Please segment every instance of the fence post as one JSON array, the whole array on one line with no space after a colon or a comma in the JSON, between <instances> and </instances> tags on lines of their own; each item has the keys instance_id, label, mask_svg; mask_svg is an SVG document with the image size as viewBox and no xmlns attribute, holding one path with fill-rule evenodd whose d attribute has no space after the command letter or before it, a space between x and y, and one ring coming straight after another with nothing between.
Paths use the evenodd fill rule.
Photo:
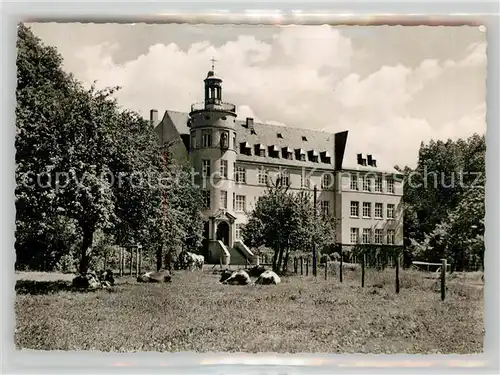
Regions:
<instances>
[{"instance_id":1,"label":"fence post","mask_svg":"<svg viewBox=\"0 0 500 375\"><path fill-rule=\"evenodd\" d=\"M441 259L442 264L441 267L441 300L443 301L445 300L446 288L446 273L447 263L446 259Z\"/></svg>"},{"instance_id":2,"label":"fence post","mask_svg":"<svg viewBox=\"0 0 500 375\"><path fill-rule=\"evenodd\" d=\"M124 249L123 247L120 247L119 265L120 271L120 277L124 276L124 256L125 258Z\"/></svg>"},{"instance_id":3,"label":"fence post","mask_svg":"<svg viewBox=\"0 0 500 375\"><path fill-rule=\"evenodd\" d=\"M309 272L309 257L307 257L306 260L306 276L308 276Z\"/></svg>"},{"instance_id":4,"label":"fence post","mask_svg":"<svg viewBox=\"0 0 500 375\"><path fill-rule=\"evenodd\" d=\"M364 252L363 251L362 258L362 272L361 276L362 280L361 279L362 286L364 289L365 279L365 270L366 256Z\"/></svg>"},{"instance_id":5,"label":"fence post","mask_svg":"<svg viewBox=\"0 0 500 375\"><path fill-rule=\"evenodd\" d=\"M139 247L136 247L136 277L140 276L139 275Z\"/></svg>"},{"instance_id":6,"label":"fence post","mask_svg":"<svg viewBox=\"0 0 500 375\"><path fill-rule=\"evenodd\" d=\"M327 280L328 274L328 261L325 261L325 280Z\"/></svg>"},{"instance_id":7,"label":"fence post","mask_svg":"<svg viewBox=\"0 0 500 375\"><path fill-rule=\"evenodd\" d=\"M343 257L342 246L340 249L340 269L339 267L340 283L344 282L343 281Z\"/></svg>"},{"instance_id":8,"label":"fence post","mask_svg":"<svg viewBox=\"0 0 500 375\"><path fill-rule=\"evenodd\" d=\"M300 260L300 270L302 276L303 274L303 262L304 264L303 259L303 258L301 255Z\"/></svg>"},{"instance_id":9,"label":"fence post","mask_svg":"<svg viewBox=\"0 0 500 375\"><path fill-rule=\"evenodd\" d=\"M395 286L396 294L399 294L400 288L399 272L400 270L400 258L399 253L398 256L396 258L396 275Z\"/></svg>"},{"instance_id":10,"label":"fence post","mask_svg":"<svg viewBox=\"0 0 500 375\"><path fill-rule=\"evenodd\" d=\"M298 261L297 257L294 257L294 273L297 274L298 272Z\"/></svg>"}]
</instances>

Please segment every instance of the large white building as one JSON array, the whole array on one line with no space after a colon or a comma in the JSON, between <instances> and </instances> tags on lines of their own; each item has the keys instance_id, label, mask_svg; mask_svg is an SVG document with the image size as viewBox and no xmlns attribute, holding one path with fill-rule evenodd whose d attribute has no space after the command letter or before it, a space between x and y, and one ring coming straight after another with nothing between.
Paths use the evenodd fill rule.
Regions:
<instances>
[{"instance_id":1,"label":"large white building","mask_svg":"<svg viewBox=\"0 0 500 375\"><path fill-rule=\"evenodd\" d=\"M189 113L184 113L167 110L159 122L157 110L151 110L150 120L162 144L170 144L179 159L189 159L196 174L196 182L203 185L205 229L204 254L208 263L219 263L220 259L230 259L231 264L257 263L257 258L241 240L241 229L258 198L266 192L268 180L276 181L278 177L290 183L290 190L308 189L312 191L316 184L318 191L318 209L332 213L340 220L337 235L338 243L347 248L357 243L387 244L397 246L403 246L403 213L401 205L403 190L400 173L392 168L381 168L380 163L373 155L349 149L348 131L333 133L257 123L251 118L241 121L237 120L236 106L222 101L222 81L211 69L205 79L204 102L193 104Z\"/></svg>"}]
</instances>

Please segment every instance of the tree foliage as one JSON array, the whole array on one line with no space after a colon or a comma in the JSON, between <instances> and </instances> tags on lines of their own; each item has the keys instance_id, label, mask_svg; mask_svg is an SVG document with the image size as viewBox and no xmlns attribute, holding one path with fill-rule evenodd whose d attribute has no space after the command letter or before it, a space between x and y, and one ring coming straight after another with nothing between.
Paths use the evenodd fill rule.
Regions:
<instances>
[{"instance_id":1,"label":"tree foliage","mask_svg":"<svg viewBox=\"0 0 500 375\"><path fill-rule=\"evenodd\" d=\"M420 147L418 163L416 169L404 168L404 221L405 245L413 251L413 256L423 260L435 262L445 256L458 269L465 269L472 264L482 264L484 257L484 222L485 204L484 200L485 172L485 136L475 134L467 139L460 139L456 141L432 141Z\"/></svg>"},{"instance_id":2,"label":"tree foliage","mask_svg":"<svg viewBox=\"0 0 500 375\"><path fill-rule=\"evenodd\" d=\"M24 24L18 26L17 58L18 76L16 118L17 133L16 140L16 211L16 248L19 261L38 258L30 255L59 242L58 232L68 237L61 242L72 241L57 251L67 255L77 242L79 248L79 270L84 273L89 267L92 256L99 253L99 246L93 246L95 234L103 232L119 245L141 243L147 249L158 251L164 244L186 246L192 249L199 247L201 241L202 223L199 211L201 198L196 187L191 184L185 170L163 154L157 139L149 122L134 112L121 109L113 96L117 88L97 89L93 86L87 89L62 69L62 59L55 49L44 45ZM56 230L61 222L68 224L66 231Z\"/></svg>"},{"instance_id":3,"label":"tree foliage","mask_svg":"<svg viewBox=\"0 0 500 375\"><path fill-rule=\"evenodd\" d=\"M277 184L269 187L267 192L259 198L254 209L249 216L248 223L243 229L243 241L252 247L266 246L274 250L273 269L279 270L287 264L290 251L312 251L314 240L319 253L322 248L335 244L336 222L334 216L317 213L317 218L314 217L314 207L312 194L307 192L292 193L285 187Z\"/></svg>"}]
</instances>

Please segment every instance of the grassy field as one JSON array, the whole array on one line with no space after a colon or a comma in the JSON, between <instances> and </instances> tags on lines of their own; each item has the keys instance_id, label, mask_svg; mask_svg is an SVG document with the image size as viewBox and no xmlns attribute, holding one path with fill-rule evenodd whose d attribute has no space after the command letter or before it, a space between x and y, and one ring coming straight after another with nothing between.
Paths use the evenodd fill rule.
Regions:
<instances>
[{"instance_id":1,"label":"grassy field","mask_svg":"<svg viewBox=\"0 0 500 375\"><path fill-rule=\"evenodd\" d=\"M73 292L67 288L70 275L43 274L18 274L17 291L15 306L17 321L15 340L17 347L44 350L152 351L282 352L377 353L482 353L483 334L483 290L479 276L450 279L446 300L441 303L438 281L424 277L425 273L401 271L401 292L397 296L394 291L394 269L381 272L367 271L365 288L360 287L359 271L347 271L342 285L332 275L326 282L321 270L317 278L301 276L282 277L282 284L275 286L229 286L218 284L219 276L206 269L202 272L175 271L172 284L139 284L131 277L120 278L114 288L85 293Z\"/></svg>"}]
</instances>

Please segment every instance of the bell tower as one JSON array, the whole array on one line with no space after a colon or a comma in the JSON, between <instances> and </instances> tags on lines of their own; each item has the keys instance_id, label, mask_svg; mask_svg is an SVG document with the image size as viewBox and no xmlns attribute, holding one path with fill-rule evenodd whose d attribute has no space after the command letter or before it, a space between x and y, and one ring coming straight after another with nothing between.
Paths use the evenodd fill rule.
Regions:
<instances>
[{"instance_id":1,"label":"bell tower","mask_svg":"<svg viewBox=\"0 0 500 375\"><path fill-rule=\"evenodd\" d=\"M204 255L216 263L225 256L229 256L229 250L233 247L235 232L234 204L233 199L235 186L233 178L237 147L236 140L235 124L237 115L235 104L222 102L222 79L216 75L214 64L216 60L212 59L212 65L204 81L204 98L203 102L192 104L189 116L188 125L190 129L191 142L190 147L190 158L195 174L195 182L201 186L204 197L204 206L202 212L205 219L205 244Z\"/></svg>"}]
</instances>

